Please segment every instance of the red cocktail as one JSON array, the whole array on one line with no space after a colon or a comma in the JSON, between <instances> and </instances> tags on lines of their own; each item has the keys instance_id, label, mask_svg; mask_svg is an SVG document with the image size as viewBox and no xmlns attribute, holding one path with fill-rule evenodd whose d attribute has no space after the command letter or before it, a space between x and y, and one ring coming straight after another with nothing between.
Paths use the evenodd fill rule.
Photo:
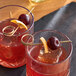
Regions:
<instances>
[{"instance_id":1,"label":"red cocktail","mask_svg":"<svg viewBox=\"0 0 76 76\"><path fill-rule=\"evenodd\" d=\"M26 64L26 51L24 46L21 42L21 39L22 35L30 33L31 34L32 34L34 30L33 31L34 26L32 25L34 25L34 21L32 13L26 8L21 6L15 5L6 5L8 6L4 6L0 8L0 16L1 14L0 18L0 22L1 20L0 25L0 65L10 68L16 68L21 66L25 64ZM23 22L26 26L27 24L28 30L24 29L26 28L18 28L14 34L12 36L8 35L8 32L9 33L18 27L18 25L10 21L13 20L17 20ZM27 20L24 15L29 13L29 16L30 20L28 23ZM10 16L11 14L8 14L11 12L12 14L11 19ZM5 29L8 25L9 28ZM14 11L16 10L17 12ZM5 32L6 34L4 34ZM4 33L3 32L4 30ZM27 41L27 38L26 39Z\"/></svg>"},{"instance_id":2,"label":"red cocktail","mask_svg":"<svg viewBox=\"0 0 76 76\"><path fill-rule=\"evenodd\" d=\"M27 58L26 73L27 73L26 76L69 76L70 70L70 63L72 51L72 44L73 43L69 42L66 41L70 41L68 37L65 35L61 33L56 31L55 31L46 30L37 32L33 35L34 37L34 43L31 44L31 42L30 44L32 38L29 38L27 42L28 42L27 44L25 43L27 45L28 45L27 47ZM48 43L48 39L53 36L54 36L58 38L61 43L60 44L58 48L54 48L54 47L47 52L45 54L44 50L46 50L43 46L41 42L40 41L40 37L44 37L47 41ZM56 47L58 45L58 41L56 41L57 45L55 43ZM31 45L30 47L28 44L29 44ZM52 45L54 46L53 43ZM63 42L64 40L64 44Z\"/></svg>"}]
</instances>

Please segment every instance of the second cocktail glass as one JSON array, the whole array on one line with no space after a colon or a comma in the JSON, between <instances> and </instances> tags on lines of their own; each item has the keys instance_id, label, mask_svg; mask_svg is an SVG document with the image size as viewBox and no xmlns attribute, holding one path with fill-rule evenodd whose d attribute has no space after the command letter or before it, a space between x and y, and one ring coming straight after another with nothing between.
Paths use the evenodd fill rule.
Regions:
<instances>
[{"instance_id":1,"label":"second cocktail glass","mask_svg":"<svg viewBox=\"0 0 76 76\"><path fill-rule=\"evenodd\" d=\"M55 50L50 51L54 53L52 53L47 54L46 52L46 56L44 53L43 55L43 50L44 50L41 42L40 41L40 37L44 37L47 41L50 37L54 36L58 38L60 42L61 41L70 41L70 40L65 34L55 31L48 30L44 30L42 31L36 32L33 36L33 37L30 35L28 36L31 36L24 44L27 45L25 49L27 50L27 59L26 72L26 76L69 76L70 70L70 63L72 51L72 43L68 42L66 43L62 43L60 48L61 52L59 55L59 51ZM23 39L26 37L24 36L21 38ZM32 43L32 41L33 39L34 41L34 43ZM51 61L48 61L49 59ZM41 52L41 57L40 55ZM34 37L34 39L32 38ZM58 56L58 60L57 58ZM45 61L46 59L47 61Z\"/></svg>"},{"instance_id":2,"label":"second cocktail glass","mask_svg":"<svg viewBox=\"0 0 76 76\"><path fill-rule=\"evenodd\" d=\"M34 29L34 19L33 15L27 8L17 5L8 5L6 6L0 7L0 65L4 66L5 67L12 68L16 68L21 66L25 64L26 64L26 51L24 46L21 42L21 39L22 35L29 33L32 34L34 31L33 27ZM16 24L11 22L11 20L18 20L18 19L21 14L28 14L30 19L30 21L28 25L27 24L28 30L27 30L24 28L20 29L20 28L16 30L16 32L11 36L7 36L7 33L6 35L2 33L4 32L2 31L7 32L5 33L12 31L10 30L14 30L11 28L16 28L19 26ZM9 28L5 30L5 29L7 26L11 26L13 27L9 27ZM26 20L24 20L22 21L26 22ZM22 18L25 19L25 17ZM26 39L27 41L27 38Z\"/></svg>"}]
</instances>

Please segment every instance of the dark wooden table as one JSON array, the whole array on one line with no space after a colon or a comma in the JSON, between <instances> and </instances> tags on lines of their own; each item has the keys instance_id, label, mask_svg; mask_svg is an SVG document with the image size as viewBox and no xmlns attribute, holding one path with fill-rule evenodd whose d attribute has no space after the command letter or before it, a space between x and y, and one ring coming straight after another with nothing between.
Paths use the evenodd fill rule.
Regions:
<instances>
[{"instance_id":1,"label":"dark wooden table","mask_svg":"<svg viewBox=\"0 0 76 76\"><path fill-rule=\"evenodd\" d=\"M60 9L59 10L49 14L49 15L46 16L42 18L36 22L35 23L35 32L41 30L46 29L57 30L65 34L72 40L73 44L73 51L71 65L71 75L69 76L76 76L76 51L75 53L76 45L76 3L72 3ZM15 69L11 69L5 68L1 66L0 67L0 76L26 76L26 66L22 66L22 67Z\"/></svg>"}]
</instances>

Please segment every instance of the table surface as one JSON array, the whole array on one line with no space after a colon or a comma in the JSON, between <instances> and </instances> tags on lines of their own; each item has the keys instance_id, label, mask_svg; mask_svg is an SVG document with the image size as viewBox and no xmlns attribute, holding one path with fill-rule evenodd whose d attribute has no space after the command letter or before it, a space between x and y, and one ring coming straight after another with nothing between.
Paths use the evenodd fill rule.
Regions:
<instances>
[{"instance_id":1,"label":"table surface","mask_svg":"<svg viewBox=\"0 0 76 76\"><path fill-rule=\"evenodd\" d=\"M62 7L63 6L72 2L76 2L76 0L47 0L43 2L42 2L37 5L33 5L36 6L33 11L32 11L34 15L34 19L35 21L48 14L49 13L54 11ZM7 5L18 5L23 6L29 9L30 11L32 9L32 5L30 4L29 0L5 0L7 1L3 0L0 0L0 7ZM21 13L25 10L21 9L20 8L20 12L17 8L14 8L14 13L12 12L14 17L15 16L16 16L17 13ZM4 10L4 12L6 11L8 10ZM5 19L5 14L4 17ZM13 9L12 8L12 10L13 10ZM2 17L3 19L3 16ZM0 16L0 18L1 18L1 17Z\"/></svg>"},{"instance_id":2,"label":"table surface","mask_svg":"<svg viewBox=\"0 0 76 76\"><path fill-rule=\"evenodd\" d=\"M75 53L76 45L76 39L75 41L76 37L76 3L72 3L68 5L52 13L51 13L48 15L35 22L35 32L41 30L46 29L57 30L65 34L72 40L73 44L73 51L71 65L71 75L69 76L76 76L76 57L75 59L76 55ZM5 68L1 66L0 67L0 76L26 76L26 66L25 65L19 68L13 69L11 69Z\"/></svg>"}]
</instances>

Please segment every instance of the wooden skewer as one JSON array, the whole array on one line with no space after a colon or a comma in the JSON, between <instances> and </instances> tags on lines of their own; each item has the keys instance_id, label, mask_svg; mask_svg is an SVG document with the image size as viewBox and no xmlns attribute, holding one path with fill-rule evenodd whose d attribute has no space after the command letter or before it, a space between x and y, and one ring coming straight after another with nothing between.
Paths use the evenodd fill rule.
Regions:
<instances>
[{"instance_id":1,"label":"wooden skewer","mask_svg":"<svg viewBox=\"0 0 76 76\"><path fill-rule=\"evenodd\" d=\"M14 26L7 26L3 28L2 31L4 34L4 35L9 36L13 36L16 31L17 31L19 27L16 28L16 30ZM4 31L9 28L10 28L13 30L11 32L5 33ZM10 16L8 17L13 18L12 12L10 10L9 15ZM15 29L15 30L14 31L14 29Z\"/></svg>"},{"instance_id":2,"label":"wooden skewer","mask_svg":"<svg viewBox=\"0 0 76 76\"><path fill-rule=\"evenodd\" d=\"M30 12L32 12L35 8L36 7L32 7L32 8L28 14L29 16Z\"/></svg>"},{"instance_id":3,"label":"wooden skewer","mask_svg":"<svg viewBox=\"0 0 76 76\"><path fill-rule=\"evenodd\" d=\"M13 36L15 32L20 28L18 26L13 32L12 30L11 36Z\"/></svg>"},{"instance_id":4,"label":"wooden skewer","mask_svg":"<svg viewBox=\"0 0 76 76\"><path fill-rule=\"evenodd\" d=\"M8 17L13 18L12 12L10 10L9 15L10 16Z\"/></svg>"},{"instance_id":5,"label":"wooden skewer","mask_svg":"<svg viewBox=\"0 0 76 76\"><path fill-rule=\"evenodd\" d=\"M71 42L73 41L68 40L66 41L60 41L60 43L64 43Z\"/></svg>"}]
</instances>

